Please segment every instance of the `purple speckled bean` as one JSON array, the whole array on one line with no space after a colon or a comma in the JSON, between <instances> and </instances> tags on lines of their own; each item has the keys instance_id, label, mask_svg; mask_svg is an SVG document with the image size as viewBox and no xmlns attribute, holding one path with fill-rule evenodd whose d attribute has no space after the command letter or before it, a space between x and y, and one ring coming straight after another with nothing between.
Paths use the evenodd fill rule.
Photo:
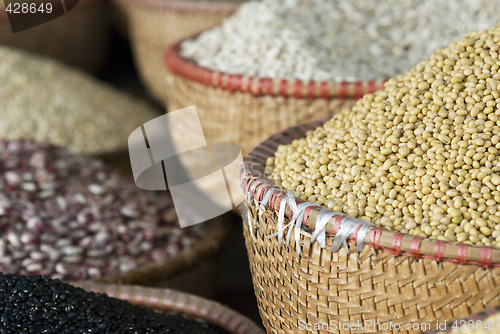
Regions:
<instances>
[{"instance_id":1,"label":"purple speckled bean","mask_svg":"<svg viewBox=\"0 0 500 334\"><path fill-rule=\"evenodd\" d=\"M0 271L7 273L26 274L33 273L42 274L69 280L95 278L131 270L151 261L161 261L178 253L198 240L206 232L206 226L199 225L186 229L179 228L172 200L165 194L139 190L133 183L125 182L114 172L97 160L70 155L65 150L48 145L29 141L8 142L0 140L0 170L4 171L0 178L0 232Z\"/></svg>"}]
</instances>

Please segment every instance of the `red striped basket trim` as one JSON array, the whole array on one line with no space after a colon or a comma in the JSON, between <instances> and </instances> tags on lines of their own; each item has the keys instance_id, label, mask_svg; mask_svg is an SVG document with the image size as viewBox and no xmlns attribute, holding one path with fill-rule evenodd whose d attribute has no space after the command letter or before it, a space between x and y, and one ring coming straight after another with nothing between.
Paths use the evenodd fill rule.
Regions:
<instances>
[{"instance_id":1,"label":"red striped basket trim","mask_svg":"<svg viewBox=\"0 0 500 334\"><path fill-rule=\"evenodd\" d=\"M399 256L430 259L437 261L446 261L462 265L473 265L480 266L486 269L492 267L500 267L500 249L487 246L474 246L425 238L419 238L405 234L391 231L378 227L372 227L365 238L365 244L376 250L381 250ZM254 183L258 184L251 196L260 203L265 193L268 189L277 187L264 175L264 168L267 158L273 155L280 144L289 144L292 140L305 136L306 132L324 124L328 119L325 119L293 127L273 136L256 147L244 160L244 164L241 170L241 186L247 194ZM281 200L287 193L283 190L275 190L265 208L278 211ZM302 223L306 227L313 229L316 221L310 219L312 211L317 213L311 217L316 217L321 207L308 207L305 212ZM336 220L334 216L329 223L333 229L326 232L330 235L335 235L336 227ZM291 210L284 210L288 219L292 219ZM304 203L301 199L296 198L296 204ZM355 242L352 236L349 241Z\"/></svg>"},{"instance_id":2,"label":"red striped basket trim","mask_svg":"<svg viewBox=\"0 0 500 334\"><path fill-rule=\"evenodd\" d=\"M179 52L181 43L185 40L181 40L175 44L168 47L164 54L164 59L165 65L172 73L207 86L214 87L232 92L236 91L250 94L254 96L278 96L309 99L321 98L328 99L332 98L343 99L357 99L367 93L372 93L378 90L383 89L385 80L370 81L362 82L322 82L278 79L268 78L261 78L231 74L222 73L205 68L198 65L192 61L181 56Z\"/></svg>"},{"instance_id":3,"label":"red striped basket trim","mask_svg":"<svg viewBox=\"0 0 500 334\"><path fill-rule=\"evenodd\" d=\"M401 250L401 246L403 235L404 234L397 232L399 233L394 233L392 240L392 247L396 253L396 256L400 256L402 251Z\"/></svg>"},{"instance_id":4,"label":"red striped basket trim","mask_svg":"<svg viewBox=\"0 0 500 334\"><path fill-rule=\"evenodd\" d=\"M410 250L414 257L418 259L422 258L421 257L420 250L420 245L422 241L423 238L419 237L413 237L411 241Z\"/></svg>"},{"instance_id":5,"label":"red striped basket trim","mask_svg":"<svg viewBox=\"0 0 500 334\"><path fill-rule=\"evenodd\" d=\"M337 234L340 229L341 225L341 221L343 220L345 216L341 215L337 216L336 216L333 223L333 233L336 234Z\"/></svg>"}]
</instances>

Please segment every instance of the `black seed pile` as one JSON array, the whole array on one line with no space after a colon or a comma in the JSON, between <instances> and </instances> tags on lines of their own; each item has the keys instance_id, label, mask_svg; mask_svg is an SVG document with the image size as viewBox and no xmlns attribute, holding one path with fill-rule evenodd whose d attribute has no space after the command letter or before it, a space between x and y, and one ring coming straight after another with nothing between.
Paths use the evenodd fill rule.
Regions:
<instances>
[{"instance_id":1,"label":"black seed pile","mask_svg":"<svg viewBox=\"0 0 500 334\"><path fill-rule=\"evenodd\" d=\"M44 276L22 276L0 273L0 334L25 334L29 333L38 334L44 333L65 334L87 333L140 334L164 333L181 334L228 334L228 332L214 325L184 318L183 316L156 312L151 309L137 306L126 301L110 297L105 294L100 294L89 292L56 279L51 279Z\"/></svg>"},{"instance_id":2,"label":"black seed pile","mask_svg":"<svg viewBox=\"0 0 500 334\"><path fill-rule=\"evenodd\" d=\"M146 264L163 261L192 246L205 235L208 226L201 224L180 229L175 209L180 209L179 203L174 209L172 198L165 193L141 190L130 180L123 179L120 174L99 160L90 157L73 155L65 149L48 144L25 140L17 141L0 141L0 272L24 275L44 275L65 280L97 279L104 276L117 274L137 269Z\"/></svg>"}]
</instances>

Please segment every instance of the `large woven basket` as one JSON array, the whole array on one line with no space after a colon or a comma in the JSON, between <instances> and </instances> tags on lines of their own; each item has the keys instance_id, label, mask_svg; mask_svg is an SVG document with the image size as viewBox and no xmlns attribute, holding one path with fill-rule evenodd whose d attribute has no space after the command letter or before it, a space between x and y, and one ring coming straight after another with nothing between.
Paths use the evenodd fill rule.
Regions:
<instances>
[{"instance_id":1,"label":"large woven basket","mask_svg":"<svg viewBox=\"0 0 500 334\"><path fill-rule=\"evenodd\" d=\"M181 39L199 32L217 24L230 15L238 7L237 3L218 1L196 0L116 0L117 7L124 8L125 16L122 20L127 24L135 63L144 84L159 102L166 103L166 86L165 82L166 70L163 60L163 56L165 47Z\"/></svg>"},{"instance_id":2,"label":"large woven basket","mask_svg":"<svg viewBox=\"0 0 500 334\"><path fill-rule=\"evenodd\" d=\"M266 159L274 154L278 145L290 143L293 139L303 137L307 131L322 125L323 120L291 128L266 140L245 158L241 176L242 186L247 196L244 232L253 280L261 316L268 333L296 333L306 326L340 323L342 327L334 333L420 333L420 328L407 330L403 325L417 323L430 323L464 317L487 308L500 305L500 249L424 239L382 229L358 220L353 220L311 204L298 205L303 202L273 185L263 172ZM337 251L331 251L332 242L341 247L343 238L348 238L349 256L342 247ZM333 327L324 326L310 332L328 334ZM400 328L388 327L392 323L400 324ZM313 234L319 238L311 244ZM365 327L353 327L348 324L357 324Z\"/></svg>"},{"instance_id":3,"label":"large woven basket","mask_svg":"<svg viewBox=\"0 0 500 334\"><path fill-rule=\"evenodd\" d=\"M165 287L210 298L215 295L215 291L217 278L219 254L221 250L230 225L229 216L225 215L213 219L205 224L209 224L209 230L200 241L199 241L192 247L184 250L180 253L163 261L149 264L138 269L129 271L112 276L106 276L94 281L103 283L130 284L154 287Z\"/></svg>"},{"instance_id":4,"label":"large woven basket","mask_svg":"<svg viewBox=\"0 0 500 334\"><path fill-rule=\"evenodd\" d=\"M5 9L4 3L0 1L0 44L6 45L60 60L68 64L95 74L101 70L106 57L108 37L108 29L106 18L105 4L103 0L80 0L76 6L65 14L52 20L29 29L13 33Z\"/></svg>"},{"instance_id":5,"label":"large woven basket","mask_svg":"<svg viewBox=\"0 0 500 334\"><path fill-rule=\"evenodd\" d=\"M168 105L169 110L175 110L192 105L196 105L207 142L228 142L240 146L244 157L252 149L268 137L289 127L303 123L309 120L329 116L345 108L353 105L355 101L363 95L383 88L383 80L351 83L345 82L308 82L249 77L240 75L231 75L213 71L199 66L193 62L182 57L179 52L181 42L168 47L165 54L166 67L170 70L166 77Z\"/></svg>"},{"instance_id":6,"label":"large woven basket","mask_svg":"<svg viewBox=\"0 0 500 334\"><path fill-rule=\"evenodd\" d=\"M263 334L264 332L251 320L216 302L168 289L150 288L128 285L99 284L86 282L71 283L88 291L92 291L98 293L106 293L108 296L128 301L133 304L154 309L183 315L213 324L227 331L232 334Z\"/></svg>"}]
</instances>

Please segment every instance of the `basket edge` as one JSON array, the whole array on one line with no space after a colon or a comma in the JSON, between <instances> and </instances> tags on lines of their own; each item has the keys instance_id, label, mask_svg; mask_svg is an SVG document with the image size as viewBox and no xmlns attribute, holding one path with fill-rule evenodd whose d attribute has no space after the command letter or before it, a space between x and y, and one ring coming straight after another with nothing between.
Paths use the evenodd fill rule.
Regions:
<instances>
[{"instance_id":1,"label":"basket edge","mask_svg":"<svg viewBox=\"0 0 500 334\"><path fill-rule=\"evenodd\" d=\"M364 243L373 249L385 251L398 256L405 256L417 258L427 258L432 260L453 262L462 265L469 264L489 268L493 266L500 267L500 249L488 246L478 246L449 242L426 238L416 237L378 227L372 227L364 238ZM269 190L273 188L274 193L265 205L266 209L278 212L280 208L280 202L287 196L287 192L281 189L277 189L273 184L264 174L263 165L268 157L272 156L279 144L286 144L325 123L326 119L291 127L284 131L272 136L263 142L245 157L240 172L240 178L242 189L247 196L251 197L260 205L265 188ZM316 226L316 219L320 211L334 212L318 206L310 209L308 213L303 216L302 225L314 230ZM325 229L327 233L332 236L337 235L334 231L335 218L330 218ZM285 204L284 212L286 217L292 219L293 213L289 205ZM355 243L358 230L349 237L349 241ZM296 204L305 202L295 197ZM249 189L254 189L254 193L249 195Z\"/></svg>"},{"instance_id":2,"label":"basket edge","mask_svg":"<svg viewBox=\"0 0 500 334\"><path fill-rule=\"evenodd\" d=\"M253 77L239 74L232 74L224 73L206 68L198 65L192 61L180 55L180 46L185 41L194 38L203 32L191 36L183 39L173 44L166 47L164 54L164 65L174 74L182 77L202 84L208 86L221 89L232 92L248 93L255 96L280 96L286 98L311 99L319 98L326 99L334 98L343 99L357 99L366 94L371 93L384 88L385 80L363 81L350 82L344 81L340 82L326 81L308 81Z\"/></svg>"}]
</instances>

